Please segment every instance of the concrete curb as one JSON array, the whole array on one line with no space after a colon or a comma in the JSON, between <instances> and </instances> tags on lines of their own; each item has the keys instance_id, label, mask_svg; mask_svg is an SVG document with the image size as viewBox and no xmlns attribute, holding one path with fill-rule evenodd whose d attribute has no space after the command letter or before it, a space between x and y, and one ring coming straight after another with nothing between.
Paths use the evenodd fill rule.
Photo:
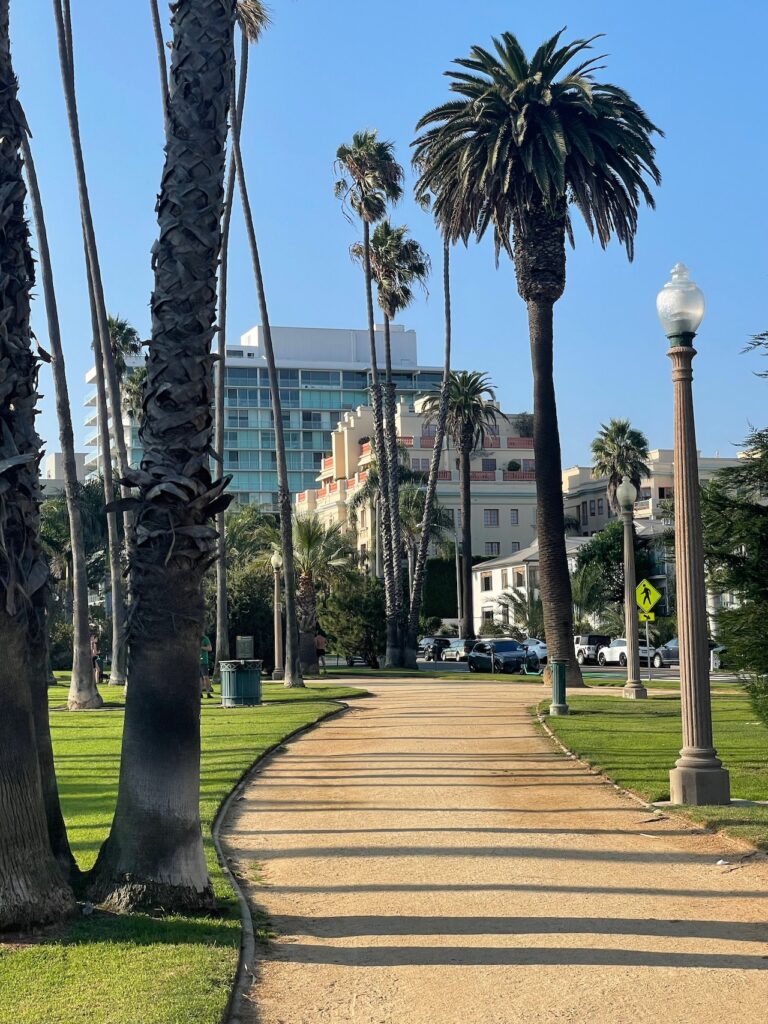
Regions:
<instances>
[{"instance_id":1,"label":"concrete curb","mask_svg":"<svg viewBox=\"0 0 768 1024\"><path fill-rule=\"evenodd\" d=\"M211 834L219 863L224 874L236 895L241 917L241 941L236 974L220 1024L239 1024L241 1019L238 1008L241 997L255 977L253 966L256 954L256 944L251 910L247 899L228 863L221 846L220 830L232 804L239 796L255 774L262 769L265 763L281 751L285 744L318 727L330 719L340 716L350 710L350 706L342 701L317 698L324 703L332 703L338 706L314 722L296 729L265 750L244 773L220 805L211 827Z\"/></svg>"}]
</instances>

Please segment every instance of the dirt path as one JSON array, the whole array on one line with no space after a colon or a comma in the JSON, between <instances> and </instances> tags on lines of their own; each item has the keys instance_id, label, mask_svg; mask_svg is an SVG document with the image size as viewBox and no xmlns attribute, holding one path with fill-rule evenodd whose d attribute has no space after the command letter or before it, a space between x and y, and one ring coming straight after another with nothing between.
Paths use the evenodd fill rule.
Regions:
<instances>
[{"instance_id":1,"label":"dirt path","mask_svg":"<svg viewBox=\"0 0 768 1024\"><path fill-rule=\"evenodd\" d=\"M264 884L250 894L270 915L277 937L262 962L242 1020L260 1024L603 1024L765 1024L768 1014L768 862L752 859L740 867L716 865L719 858L734 861L745 852L724 840L694 832L675 820L649 821L648 813L558 753L531 722L525 708L541 697L541 687L465 682L380 684L375 697L294 742L253 780L227 825L227 850L253 878L258 864Z\"/></svg>"}]
</instances>

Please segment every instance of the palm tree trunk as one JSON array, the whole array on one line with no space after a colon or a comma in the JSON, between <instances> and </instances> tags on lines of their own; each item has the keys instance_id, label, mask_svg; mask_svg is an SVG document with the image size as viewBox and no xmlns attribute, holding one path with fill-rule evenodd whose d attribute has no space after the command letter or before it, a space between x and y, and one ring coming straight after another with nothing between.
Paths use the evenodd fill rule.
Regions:
<instances>
[{"instance_id":1,"label":"palm tree trunk","mask_svg":"<svg viewBox=\"0 0 768 1024\"><path fill-rule=\"evenodd\" d=\"M452 330L450 283L450 243L444 238L443 249L444 322L445 329L444 342L444 367L434 442L426 491L420 538L411 587L410 608L406 646L405 663L408 667L415 667L418 623L421 610L423 588L430 536L429 528L434 512L437 484L448 413Z\"/></svg>"},{"instance_id":2,"label":"palm tree trunk","mask_svg":"<svg viewBox=\"0 0 768 1024\"><path fill-rule=\"evenodd\" d=\"M396 617L397 635L397 645L394 660L387 660L388 667L401 667L403 663L405 640L403 631L402 542L402 533L399 503L399 461L396 414L395 389L392 376L390 318L384 314L385 367L384 404L384 420L383 424L386 462L389 481L389 533L385 540L390 545L394 588L393 598Z\"/></svg>"},{"instance_id":3,"label":"palm tree trunk","mask_svg":"<svg viewBox=\"0 0 768 1024\"><path fill-rule=\"evenodd\" d=\"M11 61L8 0L0 0L0 310L3 328L0 334L0 456L4 489L0 510L0 641L4 655L0 661L0 831L0 929L16 929L53 921L75 911L75 902L54 858L50 841L34 707L36 697L47 682L46 622L48 570L40 543L39 526L41 441L35 430L38 364L31 351L30 296L35 275L24 208L25 196L20 149L25 127L17 100L17 85Z\"/></svg>"},{"instance_id":4,"label":"palm tree trunk","mask_svg":"<svg viewBox=\"0 0 768 1024\"><path fill-rule=\"evenodd\" d=\"M150 0L150 8L153 25L153 30L157 56L160 80L161 98L166 137L169 131L168 106L168 84L165 45L157 0Z\"/></svg>"},{"instance_id":5,"label":"palm tree trunk","mask_svg":"<svg viewBox=\"0 0 768 1024\"><path fill-rule=\"evenodd\" d=\"M562 486L561 454L553 374L553 302L546 298L531 298L527 303L534 384L534 445L537 491L537 510L536 515L539 558L539 582L543 606L549 666L555 659L567 662L567 686L585 686L576 658L573 640L573 616L571 588L566 554Z\"/></svg>"},{"instance_id":6,"label":"palm tree trunk","mask_svg":"<svg viewBox=\"0 0 768 1024\"><path fill-rule=\"evenodd\" d=\"M317 601L314 581L310 575L303 572L299 579L297 597L297 609L300 643L300 652L301 668L303 676L315 676L319 674L315 637L317 629Z\"/></svg>"},{"instance_id":7,"label":"palm tree trunk","mask_svg":"<svg viewBox=\"0 0 768 1024\"><path fill-rule=\"evenodd\" d=\"M235 180L235 169L234 156L231 156L227 175L222 226L221 260L219 277L218 354L216 365L215 411L215 432L214 449L220 461L221 472L224 476L224 438L225 416L227 291L228 281L228 249ZM226 517L223 511L217 515L216 526L218 532L216 570L216 664L230 657L227 582L226 539ZM239 134L245 98L247 65L240 63L237 99L232 97L230 115L233 133Z\"/></svg>"},{"instance_id":8,"label":"palm tree trunk","mask_svg":"<svg viewBox=\"0 0 768 1024\"><path fill-rule=\"evenodd\" d=\"M215 904L204 854L199 813L200 721L199 655L204 623L203 576L214 560L216 535L211 522L226 500L223 481L212 481L209 464L212 435L213 365L210 345L215 331L216 277L220 250L228 107L233 60L233 3L229 0L190 0L174 6L169 120L170 130L158 204L159 238L154 247L155 284L151 302L153 331L148 354L141 469L131 472L131 482L139 486L136 544L132 564L133 599L131 684L127 696L118 796L111 832L101 850L92 877L92 897L113 907L162 906L167 910L206 910Z\"/></svg>"},{"instance_id":9,"label":"palm tree trunk","mask_svg":"<svg viewBox=\"0 0 768 1024\"><path fill-rule=\"evenodd\" d=\"M294 555L292 529L292 504L288 478L281 400L262 270L240 147L238 134L234 132L232 141L236 170L252 262L264 339L264 347L268 370L275 435L281 540L285 580L285 601L286 627L284 687L303 687L299 656L299 639L296 605ZM248 41L243 33L240 58L241 74L247 76L248 52Z\"/></svg>"},{"instance_id":10,"label":"palm tree trunk","mask_svg":"<svg viewBox=\"0 0 768 1024\"><path fill-rule=\"evenodd\" d=\"M462 552L462 587L463 637L472 637L476 635L474 625L472 583L472 546L471 523L471 497L470 464L471 442L467 443L467 439L462 439L462 444L460 448L460 473Z\"/></svg>"},{"instance_id":11,"label":"palm tree trunk","mask_svg":"<svg viewBox=\"0 0 768 1024\"><path fill-rule=\"evenodd\" d=\"M70 710L102 707L103 701L95 684L90 651L90 643L87 572L82 520L79 502L74 438L59 319L46 226L37 176L31 151L26 134L22 138L22 148L37 237L40 268L45 300L59 434L63 459L64 489L69 521L71 555L70 592L72 596L73 646L73 663L68 702Z\"/></svg>"},{"instance_id":12,"label":"palm tree trunk","mask_svg":"<svg viewBox=\"0 0 768 1024\"><path fill-rule=\"evenodd\" d=\"M409 597L412 595L414 578L416 554L416 548L414 544L409 544L407 550L408 579L409 589Z\"/></svg>"}]
</instances>

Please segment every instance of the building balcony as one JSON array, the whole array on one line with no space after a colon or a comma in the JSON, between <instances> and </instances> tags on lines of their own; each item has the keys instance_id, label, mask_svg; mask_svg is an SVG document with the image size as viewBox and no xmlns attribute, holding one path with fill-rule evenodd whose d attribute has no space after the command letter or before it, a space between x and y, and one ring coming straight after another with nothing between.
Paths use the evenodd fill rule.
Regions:
<instances>
[{"instance_id":1,"label":"building balcony","mask_svg":"<svg viewBox=\"0 0 768 1024\"><path fill-rule=\"evenodd\" d=\"M451 481L453 477L452 471L448 470L438 470L437 477L438 481Z\"/></svg>"},{"instance_id":2,"label":"building balcony","mask_svg":"<svg viewBox=\"0 0 768 1024\"><path fill-rule=\"evenodd\" d=\"M483 448L495 449L500 447L500 439L498 436L488 435L484 435L483 442Z\"/></svg>"},{"instance_id":3,"label":"building balcony","mask_svg":"<svg viewBox=\"0 0 768 1024\"><path fill-rule=\"evenodd\" d=\"M371 442L365 442L359 445L359 453L361 457L365 456L369 456L371 453Z\"/></svg>"},{"instance_id":4,"label":"building balcony","mask_svg":"<svg viewBox=\"0 0 768 1024\"><path fill-rule=\"evenodd\" d=\"M496 471L470 471L470 481L484 481L488 482L492 481L495 482L496 478Z\"/></svg>"},{"instance_id":5,"label":"building balcony","mask_svg":"<svg viewBox=\"0 0 768 1024\"><path fill-rule=\"evenodd\" d=\"M534 446L533 438L511 437L507 437L507 449L520 449L533 450Z\"/></svg>"},{"instance_id":6,"label":"building balcony","mask_svg":"<svg viewBox=\"0 0 768 1024\"><path fill-rule=\"evenodd\" d=\"M527 471L503 471L502 477L504 481L527 480L535 482L536 476L535 472Z\"/></svg>"},{"instance_id":7,"label":"building balcony","mask_svg":"<svg viewBox=\"0 0 768 1024\"><path fill-rule=\"evenodd\" d=\"M425 449L433 448L435 443L435 437L427 435L421 435L419 447Z\"/></svg>"},{"instance_id":8,"label":"building balcony","mask_svg":"<svg viewBox=\"0 0 768 1024\"><path fill-rule=\"evenodd\" d=\"M334 458L332 457L322 459L322 469L324 470L333 469L334 465Z\"/></svg>"},{"instance_id":9,"label":"building balcony","mask_svg":"<svg viewBox=\"0 0 768 1024\"><path fill-rule=\"evenodd\" d=\"M412 448L414 445L414 436L399 436L397 442L406 448Z\"/></svg>"}]
</instances>

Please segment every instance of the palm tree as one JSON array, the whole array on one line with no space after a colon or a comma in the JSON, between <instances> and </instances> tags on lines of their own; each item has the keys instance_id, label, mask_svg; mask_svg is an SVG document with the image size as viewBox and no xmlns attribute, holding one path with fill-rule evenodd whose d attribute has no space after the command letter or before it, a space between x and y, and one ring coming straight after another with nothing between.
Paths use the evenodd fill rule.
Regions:
<instances>
[{"instance_id":1,"label":"palm tree","mask_svg":"<svg viewBox=\"0 0 768 1024\"><path fill-rule=\"evenodd\" d=\"M70 552L70 575L72 599L73 657L68 707L72 710L100 707L103 703L95 684L89 641L88 589L83 528L77 496L78 486L73 428L57 304L46 225L37 175L27 134L22 134L22 150L37 239L39 260L46 310L60 444L63 458L64 486Z\"/></svg>"},{"instance_id":2,"label":"palm tree","mask_svg":"<svg viewBox=\"0 0 768 1024\"><path fill-rule=\"evenodd\" d=\"M381 477L379 471L379 459L373 443L373 457L368 467L365 481L355 489L354 495L348 502L348 512L352 526L356 525L359 512L363 509L370 509L378 525L383 499ZM398 444L396 449L397 457L397 478L398 488L404 484L423 480L423 474L413 471L410 466L406 449ZM376 545L376 554L372 566L372 575L380 575L377 566L381 561L380 557L382 545L381 531L377 525L372 532Z\"/></svg>"},{"instance_id":3,"label":"palm tree","mask_svg":"<svg viewBox=\"0 0 768 1024\"><path fill-rule=\"evenodd\" d=\"M402 527L402 536L408 564L409 600L413 590L416 559L424 525L424 510L427 496L424 487L412 482L404 485L399 492L399 516ZM428 541L438 541L444 532L452 529L453 524L446 509L438 503L433 503L429 521L426 527L428 534Z\"/></svg>"},{"instance_id":4,"label":"palm tree","mask_svg":"<svg viewBox=\"0 0 768 1024\"><path fill-rule=\"evenodd\" d=\"M111 441L107 424L110 411L120 474L124 480L128 467L123 427L119 385L113 355L83 155L75 90L73 41L69 0L53 0L60 67L76 170L87 272L92 325L97 397L97 415L102 456L105 495L110 501L112 492ZM109 517L111 536L111 587L113 610L112 669L110 681L118 685L126 683L125 609L124 590L115 512L111 510ZM131 514L127 506L124 511L125 537L131 536ZM127 504L130 494L129 487L123 483L123 499Z\"/></svg>"},{"instance_id":5,"label":"palm tree","mask_svg":"<svg viewBox=\"0 0 768 1024\"><path fill-rule=\"evenodd\" d=\"M363 223L362 257L366 298L371 368L370 399L373 413L375 446L378 452L386 452L381 386L378 371L373 302L370 227L385 216L388 203L397 203L402 195L403 169L395 160L393 143L379 140L376 130L354 133L351 143L340 146L336 154L335 168L340 176L335 183L335 196L342 200L344 211L348 205ZM398 632L397 585L396 575L400 568L394 564L394 548L391 541L392 531L389 476L387 458L381 458L380 469L383 500L381 504L381 530L384 540L384 575L387 622L387 651L384 663L396 666L401 660Z\"/></svg>"},{"instance_id":6,"label":"palm tree","mask_svg":"<svg viewBox=\"0 0 768 1024\"><path fill-rule=\"evenodd\" d=\"M317 606L318 589L329 589L332 584L350 576L354 569L356 555L340 523L326 526L315 512L304 515L294 515L293 530L296 579L291 587L291 577L286 575L286 589L296 589L302 674L307 675L318 675L318 663L315 641L318 623ZM274 551L281 551L280 529L272 523L263 528L260 539L263 550L260 560L266 571L272 572L270 559Z\"/></svg>"},{"instance_id":7,"label":"palm tree","mask_svg":"<svg viewBox=\"0 0 768 1024\"><path fill-rule=\"evenodd\" d=\"M506 611L514 627L522 634L521 639L529 637L542 639L545 635L544 611L541 598L529 592L525 595L513 590L509 590L502 593L497 600L497 604Z\"/></svg>"},{"instance_id":8,"label":"palm tree","mask_svg":"<svg viewBox=\"0 0 768 1024\"><path fill-rule=\"evenodd\" d=\"M127 319L118 316L108 315L108 327L112 353L116 371L120 382L124 381L128 368L127 360L140 354L142 350L142 342L138 332Z\"/></svg>"},{"instance_id":9,"label":"palm tree","mask_svg":"<svg viewBox=\"0 0 768 1024\"><path fill-rule=\"evenodd\" d=\"M398 571L402 541L402 529L399 516L400 509L398 471L399 458L396 419L395 387L392 374L391 339L390 325L393 319L412 302L414 285L418 284L425 288L431 261L418 242L408 237L408 227L402 226L393 228L389 220L385 219L378 224L372 234L370 246L370 259L372 274L377 286L378 302L384 317L385 367L385 382L383 390L384 430L388 478L390 483L388 499L389 507L391 556L395 569L395 593L394 598L400 649L404 650L405 642L404 629L406 624L402 616L402 576ZM352 246L352 255L364 265L365 255L363 246L358 243Z\"/></svg>"},{"instance_id":10,"label":"palm tree","mask_svg":"<svg viewBox=\"0 0 768 1024\"><path fill-rule=\"evenodd\" d=\"M592 39L560 44L560 32L543 44L529 61L517 39L510 32L493 41L494 53L475 45L468 58L457 60L458 69L447 72L456 99L427 113L419 122L415 153L422 171L418 189L435 193L437 215L444 213L453 235L482 237L489 225L493 227L497 258L501 249L513 257L519 293L527 305L534 381L534 440L537 482L537 529L540 557L540 578L551 658L567 660L571 685L583 683L574 657L570 585L564 539L560 442L553 379L553 307L565 287L565 237L573 238L569 207L575 206L604 247L614 234L632 259L640 201L655 205L648 182L660 182L651 137L658 129L624 90L595 80L601 58L589 56Z\"/></svg>"},{"instance_id":11,"label":"palm tree","mask_svg":"<svg viewBox=\"0 0 768 1024\"><path fill-rule=\"evenodd\" d=\"M589 614L601 611L605 604L605 594L602 575L599 565L595 562L589 562L576 570L571 577L571 585L573 605L574 628L577 633L587 631L592 628L588 620Z\"/></svg>"},{"instance_id":12,"label":"palm tree","mask_svg":"<svg viewBox=\"0 0 768 1024\"><path fill-rule=\"evenodd\" d=\"M486 374L476 371L452 371L449 378L446 429L459 454L461 507L462 552L463 637L474 636L472 584L471 490L471 456L481 446L484 435L496 430L499 418L504 418L497 405L494 390ZM440 410L440 395L427 395L422 408L428 422L437 420Z\"/></svg>"},{"instance_id":13,"label":"palm tree","mask_svg":"<svg viewBox=\"0 0 768 1024\"><path fill-rule=\"evenodd\" d=\"M593 458L593 477L608 476L607 493L609 505L617 516L621 510L616 497L616 491L623 477L628 477L639 492L642 477L650 475L650 471L646 461L649 455L649 447L646 435L641 431L632 427L628 419L613 419L606 425L602 423L599 433L593 441L591 447Z\"/></svg>"},{"instance_id":14,"label":"palm tree","mask_svg":"<svg viewBox=\"0 0 768 1024\"><path fill-rule=\"evenodd\" d=\"M8 0L0 0L0 253L0 305L3 327L0 337L0 362L3 368L0 390L0 458L3 486L0 502L0 637L3 653L0 675L0 817L0 929L26 929L33 924L50 922L75 911L75 900L60 871L51 842L51 805L58 807L47 717L47 665L46 642L47 569L39 537L40 487L38 469L42 443L35 430L38 364L31 347L30 294L35 275L24 208L25 196L20 149L26 127L17 98L17 84L11 61Z\"/></svg>"},{"instance_id":15,"label":"palm tree","mask_svg":"<svg viewBox=\"0 0 768 1024\"><path fill-rule=\"evenodd\" d=\"M133 369L124 379L122 387L122 406L134 422L138 422L142 414L144 393L147 377L146 366Z\"/></svg>"},{"instance_id":16,"label":"palm tree","mask_svg":"<svg viewBox=\"0 0 768 1024\"><path fill-rule=\"evenodd\" d=\"M153 249L152 337L149 343L141 439L143 451L140 469L130 471L129 480L136 488L136 541L130 565L135 611L131 626L131 679L127 696L117 802L110 834L100 853L91 878L92 898L125 909L139 905L162 906L168 910L210 909L214 902L202 841L199 806L200 724L199 653L204 624L203 577L214 558L216 534L211 522L227 501L223 481L213 481L208 463L212 437L213 362L210 343L215 332L217 271L220 251L229 90L220 88L230 77L234 54L233 23L229 4L187 0L174 6L168 139L157 209L160 235Z\"/></svg>"}]
</instances>

